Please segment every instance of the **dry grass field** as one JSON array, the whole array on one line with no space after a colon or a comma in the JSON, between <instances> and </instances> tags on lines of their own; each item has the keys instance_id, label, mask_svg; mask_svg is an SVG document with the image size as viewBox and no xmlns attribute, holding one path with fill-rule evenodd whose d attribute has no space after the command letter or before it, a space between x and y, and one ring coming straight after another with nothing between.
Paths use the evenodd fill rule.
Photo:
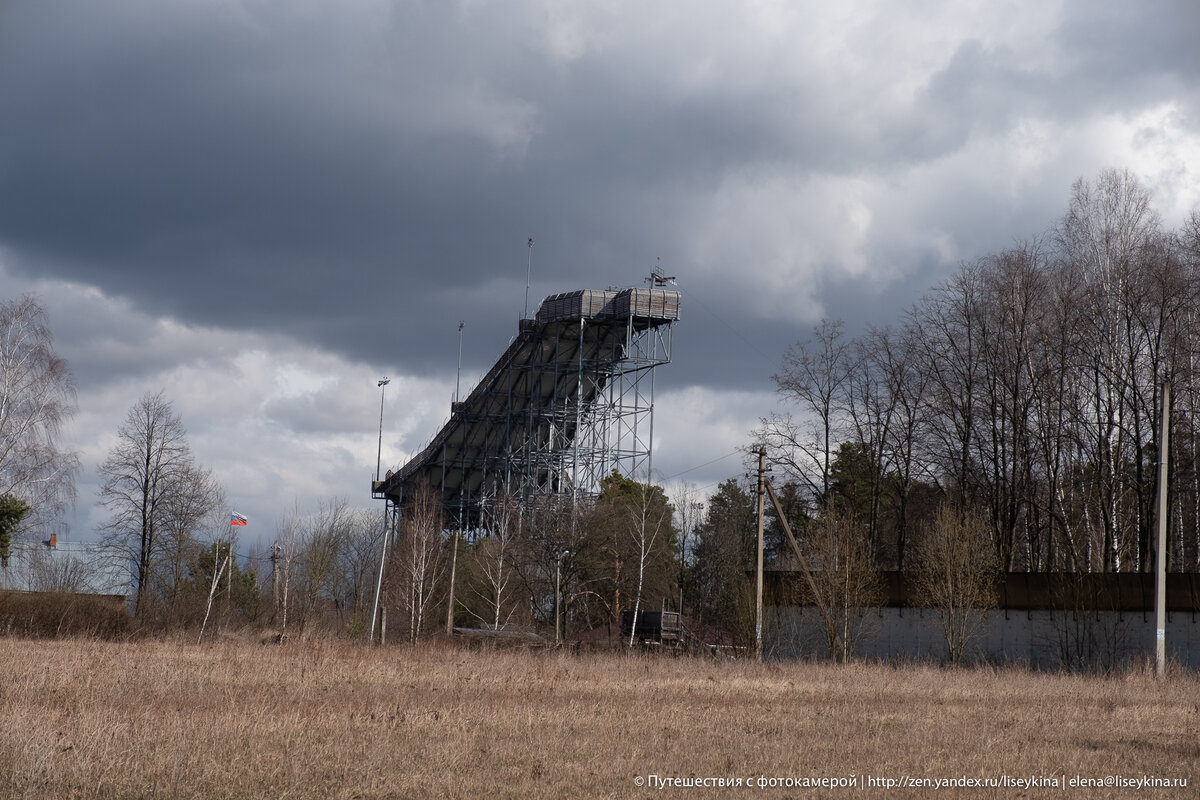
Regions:
<instances>
[{"instance_id":1,"label":"dry grass field","mask_svg":"<svg viewBox=\"0 0 1200 800\"><path fill-rule=\"evenodd\" d=\"M1144 674L1099 678L987 669L946 671L924 666L901 669L875 665L758 664L685 658L466 650L437 645L378 649L322 641L266 646L230 639L199 647L176 642L35 641L0 638L0 798L720 797L956 797L1193 797L1200 786L1200 679L1178 674L1161 683ZM1076 779L1186 779L1189 787L1022 788L1017 781ZM868 780L1008 779L1008 786L889 789ZM857 785L843 788L759 787L758 780L852 779ZM666 778L752 779L749 789L663 785Z\"/></svg>"}]
</instances>

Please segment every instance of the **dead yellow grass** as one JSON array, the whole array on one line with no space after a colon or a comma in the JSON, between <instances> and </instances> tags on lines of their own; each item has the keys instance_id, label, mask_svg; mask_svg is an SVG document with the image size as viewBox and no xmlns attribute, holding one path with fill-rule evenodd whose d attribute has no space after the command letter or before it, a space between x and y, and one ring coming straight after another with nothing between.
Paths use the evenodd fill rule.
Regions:
<instances>
[{"instance_id":1,"label":"dead yellow grass","mask_svg":"<svg viewBox=\"0 0 1200 800\"><path fill-rule=\"evenodd\" d=\"M360 797L929 796L930 790L656 788L634 784L647 776L719 778L902 778L1156 777L1188 779L1188 788L1145 788L1141 797L1190 797L1200 785L1200 679L1184 674L1161 683L1141 674L1109 679L984 669L964 671L859 665L774 664L606 655L470 651L444 647L379 649L317 642L264 646L229 640L210 644L0 640L0 797L356 798ZM942 789L938 796L1005 797L1029 796L1126 797L1136 792L1129 788L1055 790L1003 788Z\"/></svg>"}]
</instances>

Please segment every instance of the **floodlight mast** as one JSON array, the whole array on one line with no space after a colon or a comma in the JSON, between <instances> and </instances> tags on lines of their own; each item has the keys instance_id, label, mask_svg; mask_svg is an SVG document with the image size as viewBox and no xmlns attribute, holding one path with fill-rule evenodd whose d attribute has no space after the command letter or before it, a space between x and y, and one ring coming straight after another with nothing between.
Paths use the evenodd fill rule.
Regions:
<instances>
[{"instance_id":1,"label":"floodlight mast","mask_svg":"<svg viewBox=\"0 0 1200 800\"><path fill-rule=\"evenodd\" d=\"M390 379L386 376L377 382L377 386L381 389L381 403L379 433L379 441L377 453L377 469L375 479L377 483L380 479L381 459L382 435L384 407L384 399L385 387L390 383Z\"/></svg>"},{"instance_id":2,"label":"floodlight mast","mask_svg":"<svg viewBox=\"0 0 1200 800\"><path fill-rule=\"evenodd\" d=\"M384 494L383 536L381 557L376 589L372 607L369 642L374 643L374 635L379 606L383 575L386 560L389 536L388 525L388 499ZM375 478L375 484L378 488L380 476L384 399L386 387L391 381L386 375L376 383L381 390L381 403L379 437L377 456L377 470Z\"/></svg>"}]
</instances>

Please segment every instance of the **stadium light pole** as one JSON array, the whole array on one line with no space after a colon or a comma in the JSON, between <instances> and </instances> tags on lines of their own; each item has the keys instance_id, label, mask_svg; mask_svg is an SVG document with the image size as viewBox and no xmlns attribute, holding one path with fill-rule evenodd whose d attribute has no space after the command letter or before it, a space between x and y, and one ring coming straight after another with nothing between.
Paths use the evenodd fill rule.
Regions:
<instances>
[{"instance_id":1,"label":"stadium light pole","mask_svg":"<svg viewBox=\"0 0 1200 800\"><path fill-rule=\"evenodd\" d=\"M383 536L381 557L372 609L369 637L369 643L373 643L381 592L382 581L388 545L388 502L385 495L385 500L383 520ZM376 384L381 390L381 404L379 434L379 441L377 453L377 470L375 478L375 483L378 488L381 464L382 430L383 426L384 402L386 387L391 381L386 375Z\"/></svg>"},{"instance_id":2,"label":"stadium light pole","mask_svg":"<svg viewBox=\"0 0 1200 800\"><path fill-rule=\"evenodd\" d=\"M384 398L386 387L390 382L390 378L386 376L378 381L377 385L381 390L381 401L379 431L379 440L377 454L377 469L375 479L378 484L380 478L381 458L382 436L384 409Z\"/></svg>"}]
</instances>

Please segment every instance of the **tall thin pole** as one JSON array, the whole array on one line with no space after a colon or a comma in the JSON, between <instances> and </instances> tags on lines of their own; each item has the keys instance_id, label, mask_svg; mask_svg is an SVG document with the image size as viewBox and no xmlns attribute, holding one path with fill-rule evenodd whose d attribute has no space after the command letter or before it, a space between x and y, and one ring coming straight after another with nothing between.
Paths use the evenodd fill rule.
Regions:
<instances>
[{"instance_id":1,"label":"tall thin pole","mask_svg":"<svg viewBox=\"0 0 1200 800\"><path fill-rule=\"evenodd\" d=\"M388 502L385 495L383 522L383 535L380 564L372 607L369 636L369 642L373 644L375 630L379 607L383 575L386 561L388 545ZM391 379L386 376L376 383L381 390L381 403L378 450L377 455L377 470L375 480L377 486L380 478L382 437L385 390Z\"/></svg>"},{"instance_id":2,"label":"tall thin pole","mask_svg":"<svg viewBox=\"0 0 1200 800\"><path fill-rule=\"evenodd\" d=\"M525 304L522 318L527 320L528 316L529 294L531 279L531 266L532 250L534 243L534 239L529 236L528 243L527 278L525 296Z\"/></svg>"},{"instance_id":3,"label":"tall thin pole","mask_svg":"<svg viewBox=\"0 0 1200 800\"><path fill-rule=\"evenodd\" d=\"M765 467L765 449L761 448L758 452L758 466L756 496L757 510L756 582L755 658L761 663L763 655L763 591L764 569L764 489Z\"/></svg>"},{"instance_id":4,"label":"tall thin pole","mask_svg":"<svg viewBox=\"0 0 1200 800\"><path fill-rule=\"evenodd\" d=\"M381 390L381 403L380 412L379 435L377 454L377 469L375 479L377 484L380 478L381 460L382 434L384 410L384 401L386 386L390 383L390 379L386 376L378 381L377 385Z\"/></svg>"},{"instance_id":5,"label":"tall thin pole","mask_svg":"<svg viewBox=\"0 0 1200 800\"><path fill-rule=\"evenodd\" d=\"M1162 423L1160 443L1158 502L1158 523L1156 557L1156 594L1155 607L1156 629L1156 677L1162 677L1165 673L1166 652L1165 648L1167 552L1167 484L1169 441L1170 386L1164 381L1162 388Z\"/></svg>"},{"instance_id":6,"label":"tall thin pole","mask_svg":"<svg viewBox=\"0 0 1200 800\"><path fill-rule=\"evenodd\" d=\"M457 553L459 541L459 531L456 527L454 534L452 545L452 560L450 576L446 625L446 633L449 638L453 635L453 630L454 610L455 600L454 596L455 588ZM462 512L460 510L460 521Z\"/></svg>"},{"instance_id":7,"label":"tall thin pole","mask_svg":"<svg viewBox=\"0 0 1200 800\"><path fill-rule=\"evenodd\" d=\"M278 563L280 556L280 546L277 540L273 545L271 558L272 566L272 597L273 603L272 624L274 624L279 614L280 599L279 592L279 580Z\"/></svg>"},{"instance_id":8,"label":"tall thin pole","mask_svg":"<svg viewBox=\"0 0 1200 800\"><path fill-rule=\"evenodd\" d=\"M456 379L456 386L454 398L455 403L459 402L460 382L461 376L462 354L462 348L464 321L460 320L458 327L459 336L458 347L458 363Z\"/></svg>"},{"instance_id":9,"label":"tall thin pole","mask_svg":"<svg viewBox=\"0 0 1200 800\"><path fill-rule=\"evenodd\" d=\"M562 604L561 581L561 568L563 559L571 554L569 550L565 550L560 552L556 560L555 593L555 642L556 646L561 644L562 639L561 632L561 616Z\"/></svg>"},{"instance_id":10,"label":"tall thin pole","mask_svg":"<svg viewBox=\"0 0 1200 800\"><path fill-rule=\"evenodd\" d=\"M382 583L390 537L388 510L388 501L385 495L383 526L383 535L380 564L377 577L377 583L373 602L369 638L369 643L373 643L380 602Z\"/></svg>"}]
</instances>

